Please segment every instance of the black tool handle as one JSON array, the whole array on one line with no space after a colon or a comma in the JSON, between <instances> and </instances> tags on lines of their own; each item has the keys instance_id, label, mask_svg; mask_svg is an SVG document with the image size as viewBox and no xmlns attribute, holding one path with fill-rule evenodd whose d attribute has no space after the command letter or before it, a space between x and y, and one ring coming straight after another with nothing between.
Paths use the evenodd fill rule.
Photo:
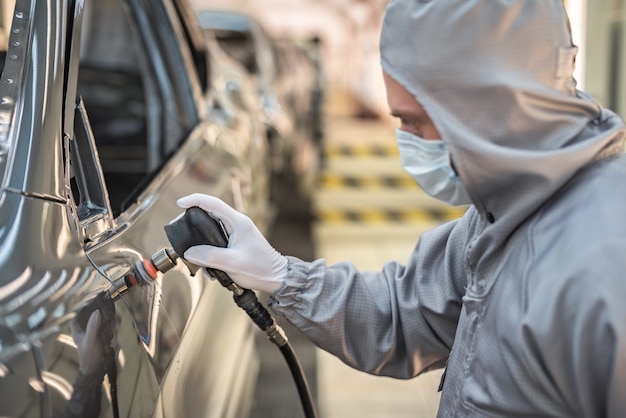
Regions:
<instances>
[{"instance_id":1,"label":"black tool handle","mask_svg":"<svg viewBox=\"0 0 626 418\"><path fill-rule=\"evenodd\" d=\"M211 245L219 247L227 247L228 243L226 232L221 222L199 207L192 207L187 209L183 216L177 219L170 224L164 227L167 236L175 252L182 257L187 249L193 246L200 245ZM233 284L232 280L227 274L220 270L207 268L207 271L220 282L223 286L227 288Z\"/></svg>"},{"instance_id":2,"label":"black tool handle","mask_svg":"<svg viewBox=\"0 0 626 418\"><path fill-rule=\"evenodd\" d=\"M228 243L228 238L221 222L199 207L192 207L187 209L184 215L165 227L166 233L175 252L181 256L190 247L196 245L211 245L221 247L226 247ZM234 293L233 297L238 306L246 312L259 328L265 331L274 324L274 320L265 308L258 300L255 293L251 290L240 288L238 292ZM223 286L231 290L236 286L227 273L217 269L207 268L206 270Z\"/></svg>"},{"instance_id":3,"label":"black tool handle","mask_svg":"<svg viewBox=\"0 0 626 418\"><path fill-rule=\"evenodd\" d=\"M227 247L228 243L228 239L224 230L221 224L218 220L202 209L198 207L192 207L187 209L183 216L177 219L170 224L164 227L165 231L174 251L181 257L188 248L198 245L211 245L219 247Z\"/></svg>"}]
</instances>

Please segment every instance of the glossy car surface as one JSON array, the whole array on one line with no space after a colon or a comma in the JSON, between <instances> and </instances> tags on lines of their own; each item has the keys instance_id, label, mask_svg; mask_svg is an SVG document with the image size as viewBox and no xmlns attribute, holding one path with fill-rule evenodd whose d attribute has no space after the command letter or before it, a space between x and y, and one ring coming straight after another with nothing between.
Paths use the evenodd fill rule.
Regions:
<instances>
[{"instance_id":1,"label":"glossy car surface","mask_svg":"<svg viewBox=\"0 0 626 418\"><path fill-rule=\"evenodd\" d=\"M106 304L95 305L103 315L97 331L109 330L112 337L87 349L76 330L86 327L75 319L88 317L94 301L110 300L124 288L123 281L143 261L170 244L162 228L181 212L174 200L191 192L214 194L248 214L263 227L268 218L267 144L241 102L229 95L217 66L199 35L197 23L181 0L18 0L6 31L9 38L0 84L0 415L6 417L112 416L116 404L120 417L244 417L248 413L257 367L250 321L233 303L228 292L202 274L191 275L183 263L146 286L136 286L116 298L109 317ZM86 386L80 373L93 348L106 351L113 347L115 372Z\"/></svg>"}]
</instances>

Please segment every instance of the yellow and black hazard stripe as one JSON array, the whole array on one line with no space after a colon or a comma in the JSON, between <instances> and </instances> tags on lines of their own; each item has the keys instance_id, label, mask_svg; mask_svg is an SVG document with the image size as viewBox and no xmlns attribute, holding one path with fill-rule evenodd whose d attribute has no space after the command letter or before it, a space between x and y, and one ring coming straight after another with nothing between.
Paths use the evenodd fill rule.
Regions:
<instances>
[{"instance_id":1,"label":"yellow and black hazard stripe","mask_svg":"<svg viewBox=\"0 0 626 418\"><path fill-rule=\"evenodd\" d=\"M324 153L328 157L381 157L379 158L388 157L395 157L399 155L397 146L392 142L387 145L342 145L325 147Z\"/></svg>"},{"instance_id":2,"label":"yellow and black hazard stripe","mask_svg":"<svg viewBox=\"0 0 626 418\"><path fill-rule=\"evenodd\" d=\"M369 188L379 188L392 189L405 188L410 189L419 188L414 179L407 175L403 176L399 175L395 176L366 176L360 175L356 176L342 175L338 175L327 173L323 173L320 177L320 187L325 189L360 188L368 189Z\"/></svg>"},{"instance_id":3,"label":"yellow and black hazard stripe","mask_svg":"<svg viewBox=\"0 0 626 418\"><path fill-rule=\"evenodd\" d=\"M339 209L321 209L316 212L316 220L319 222L336 224L347 223L367 223L371 224L382 223L418 223L435 222L440 223L456 219L462 216L466 209L463 207L457 207L443 208L439 209L365 209L361 210Z\"/></svg>"}]
</instances>

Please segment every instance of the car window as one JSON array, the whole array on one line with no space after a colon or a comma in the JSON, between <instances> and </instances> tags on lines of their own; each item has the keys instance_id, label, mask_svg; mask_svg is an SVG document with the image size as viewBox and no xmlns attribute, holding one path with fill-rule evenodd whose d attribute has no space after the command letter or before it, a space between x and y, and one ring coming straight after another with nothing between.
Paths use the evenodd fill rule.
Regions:
<instances>
[{"instance_id":1,"label":"car window","mask_svg":"<svg viewBox=\"0 0 626 418\"><path fill-rule=\"evenodd\" d=\"M224 51L237 61L243 65L250 74L256 75L259 71L254 43L254 41L250 32L222 29L216 29L214 32L216 38Z\"/></svg>"},{"instance_id":2,"label":"car window","mask_svg":"<svg viewBox=\"0 0 626 418\"><path fill-rule=\"evenodd\" d=\"M154 115L160 114L159 100L152 100L149 106L150 92L147 59L138 34L120 0L86 1L81 41L81 54L78 78L78 94L83 99L95 140L114 213L119 213L124 202L141 183L145 177L161 163L159 154L152 144L158 144L158 131L153 124Z\"/></svg>"}]
</instances>

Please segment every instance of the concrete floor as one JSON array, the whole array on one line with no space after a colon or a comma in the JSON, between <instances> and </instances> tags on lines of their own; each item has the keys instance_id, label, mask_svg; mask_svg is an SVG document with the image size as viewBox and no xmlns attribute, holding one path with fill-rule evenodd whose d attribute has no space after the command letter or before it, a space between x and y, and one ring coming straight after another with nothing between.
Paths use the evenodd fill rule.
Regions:
<instances>
[{"instance_id":1,"label":"concrete floor","mask_svg":"<svg viewBox=\"0 0 626 418\"><path fill-rule=\"evenodd\" d=\"M294 255L306 260L325 258L329 263L350 260L363 270L379 270L388 259L405 260L418 240L420 234L444 220L459 216L462 212L445 206L423 194L401 167L395 144L394 122L357 118L354 104L347 95L333 93L326 105L325 128L325 162L318 186L311 201L301 202L300 206L279 214L278 223L269 238L273 245L284 254ZM407 381L372 376L352 369L334 357L314 347L297 331L283 324L306 373L321 418L349 417L372 418L435 417L440 397L437 390L442 371L435 371ZM293 418L304 416L288 370L279 352L260 335L261 369L252 417Z\"/></svg>"}]
</instances>

